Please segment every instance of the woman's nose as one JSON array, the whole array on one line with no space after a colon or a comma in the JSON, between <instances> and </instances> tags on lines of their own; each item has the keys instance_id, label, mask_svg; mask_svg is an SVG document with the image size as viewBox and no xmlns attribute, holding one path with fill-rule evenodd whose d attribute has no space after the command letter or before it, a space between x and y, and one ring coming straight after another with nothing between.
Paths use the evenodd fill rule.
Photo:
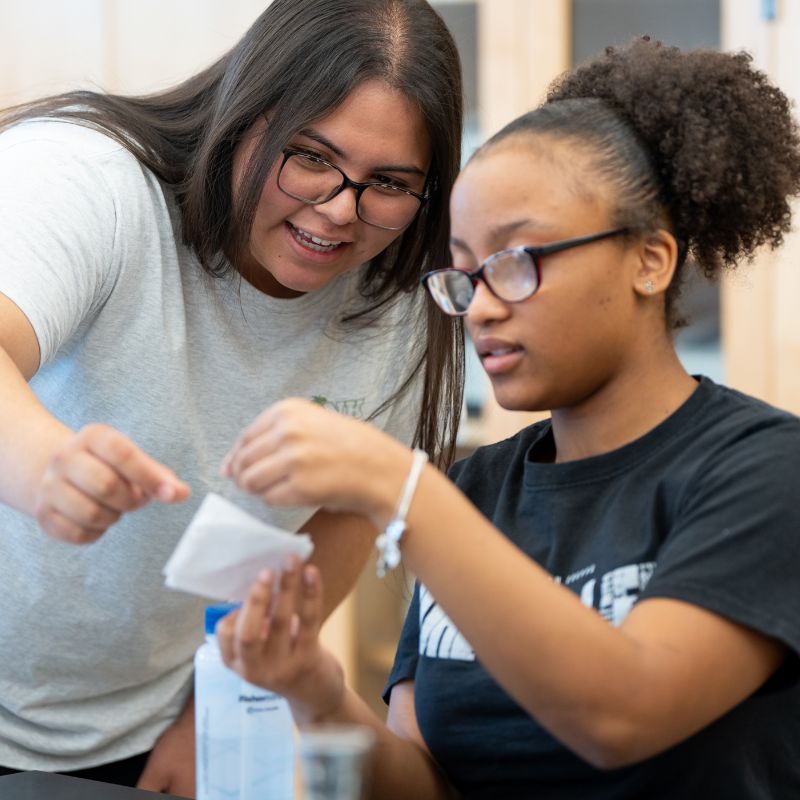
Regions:
<instances>
[{"instance_id":1,"label":"woman's nose","mask_svg":"<svg viewBox=\"0 0 800 800\"><path fill-rule=\"evenodd\" d=\"M357 199L356 190L348 187L344 189L326 202L315 205L315 209L322 214L334 224L338 226L344 226L352 223L358 220L357 209Z\"/></svg>"},{"instance_id":2,"label":"woman's nose","mask_svg":"<svg viewBox=\"0 0 800 800\"><path fill-rule=\"evenodd\" d=\"M483 280L478 280L474 289L473 297L467 309L466 320L468 326L478 327L494 321L499 321L508 317L510 313L509 305L495 296L489 289Z\"/></svg>"}]
</instances>

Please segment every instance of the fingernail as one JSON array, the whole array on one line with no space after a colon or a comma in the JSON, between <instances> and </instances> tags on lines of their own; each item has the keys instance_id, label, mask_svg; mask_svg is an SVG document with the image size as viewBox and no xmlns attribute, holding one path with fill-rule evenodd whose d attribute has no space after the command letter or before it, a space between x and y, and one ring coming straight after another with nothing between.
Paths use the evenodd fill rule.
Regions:
<instances>
[{"instance_id":1,"label":"fingernail","mask_svg":"<svg viewBox=\"0 0 800 800\"><path fill-rule=\"evenodd\" d=\"M314 583L314 572L311 568L306 568L303 572L303 581L304 585L308 588L312 587Z\"/></svg>"},{"instance_id":2,"label":"fingernail","mask_svg":"<svg viewBox=\"0 0 800 800\"><path fill-rule=\"evenodd\" d=\"M224 457L221 463L219 469L220 474L224 477L230 477L231 456L229 454Z\"/></svg>"},{"instance_id":3,"label":"fingernail","mask_svg":"<svg viewBox=\"0 0 800 800\"><path fill-rule=\"evenodd\" d=\"M285 572L293 572L297 567L297 558L293 555L288 555L284 561L283 568Z\"/></svg>"},{"instance_id":4,"label":"fingernail","mask_svg":"<svg viewBox=\"0 0 800 800\"><path fill-rule=\"evenodd\" d=\"M273 577L273 573L269 568L265 568L259 572L258 576L258 580L262 583L267 584L271 582Z\"/></svg>"},{"instance_id":5,"label":"fingernail","mask_svg":"<svg viewBox=\"0 0 800 800\"><path fill-rule=\"evenodd\" d=\"M156 496L159 500L167 502L174 499L176 492L174 487L167 483L162 483L157 487Z\"/></svg>"}]
</instances>

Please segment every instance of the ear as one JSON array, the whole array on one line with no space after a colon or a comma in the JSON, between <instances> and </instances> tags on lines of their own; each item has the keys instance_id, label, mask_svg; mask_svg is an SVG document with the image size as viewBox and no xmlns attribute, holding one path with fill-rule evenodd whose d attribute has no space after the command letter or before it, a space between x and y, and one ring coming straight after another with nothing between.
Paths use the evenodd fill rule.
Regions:
<instances>
[{"instance_id":1,"label":"ear","mask_svg":"<svg viewBox=\"0 0 800 800\"><path fill-rule=\"evenodd\" d=\"M639 248L638 257L638 265L634 275L634 291L638 294L649 296L664 294L671 282L676 268L678 253L678 248L675 236L665 229L659 229L643 237Z\"/></svg>"}]
</instances>

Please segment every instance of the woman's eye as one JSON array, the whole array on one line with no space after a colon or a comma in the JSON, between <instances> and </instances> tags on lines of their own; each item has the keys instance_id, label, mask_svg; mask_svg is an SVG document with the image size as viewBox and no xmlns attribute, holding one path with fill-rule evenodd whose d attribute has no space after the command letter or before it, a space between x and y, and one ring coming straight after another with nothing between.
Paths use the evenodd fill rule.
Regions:
<instances>
[{"instance_id":1,"label":"woman's eye","mask_svg":"<svg viewBox=\"0 0 800 800\"><path fill-rule=\"evenodd\" d=\"M330 169L328 166L322 163L316 159L310 158L305 158L304 162L307 168L311 170L326 171Z\"/></svg>"},{"instance_id":2,"label":"woman's eye","mask_svg":"<svg viewBox=\"0 0 800 800\"><path fill-rule=\"evenodd\" d=\"M305 157L310 160L325 160L325 158L322 154L306 148L301 146L296 147L290 147L294 152L300 155Z\"/></svg>"},{"instance_id":3,"label":"woman's eye","mask_svg":"<svg viewBox=\"0 0 800 800\"><path fill-rule=\"evenodd\" d=\"M375 177L375 181L379 184L398 189L407 189L408 187L401 181L395 178L388 177L388 176L379 175Z\"/></svg>"},{"instance_id":4,"label":"woman's eye","mask_svg":"<svg viewBox=\"0 0 800 800\"><path fill-rule=\"evenodd\" d=\"M321 156L301 150L297 150L295 156L297 161L305 168L309 170L317 170L324 171L330 169L328 165L322 161Z\"/></svg>"},{"instance_id":5,"label":"woman's eye","mask_svg":"<svg viewBox=\"0 0 800 800\"><path fill-rule=\"evenodd\" d=\"M473 262L463 256L463 254L457 254L452 257L451 264L452 268L466 272L473 272L476 268Z\"/></svg>"}]
</instances>

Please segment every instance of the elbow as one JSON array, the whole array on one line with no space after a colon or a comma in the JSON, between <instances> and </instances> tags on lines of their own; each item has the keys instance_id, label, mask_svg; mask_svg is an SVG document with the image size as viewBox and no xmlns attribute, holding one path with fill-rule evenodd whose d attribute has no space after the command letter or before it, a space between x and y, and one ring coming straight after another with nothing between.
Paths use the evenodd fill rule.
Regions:
<instances>
[{"instance_id":1,"label":"elbow","mask_svg":"<svg viewBox=\"0 0 800 800\"><path fill-rule=\"evenodd\" d=\"M630 752L625 749L603 744L594 744L585 748L583 752L576 752L579 756L593 767L599 770L607 771L611 771L635 764L641 759L633 756Z\"/></svg>"},{"instance_id":2,"label":"elbow","mask_svg":"<svg viewBox=\"0 0 800 800\"><path fill-rule=\"evenodd\" d=\"M568 742L565 737L564 742L578 756L597 769L607 771L618 769L636 764L666 749L670 745L653 741L654 727L638 725L628 720L613 717L600 720L593 720L583 725Z\"/></svg>"}]
</instances>

